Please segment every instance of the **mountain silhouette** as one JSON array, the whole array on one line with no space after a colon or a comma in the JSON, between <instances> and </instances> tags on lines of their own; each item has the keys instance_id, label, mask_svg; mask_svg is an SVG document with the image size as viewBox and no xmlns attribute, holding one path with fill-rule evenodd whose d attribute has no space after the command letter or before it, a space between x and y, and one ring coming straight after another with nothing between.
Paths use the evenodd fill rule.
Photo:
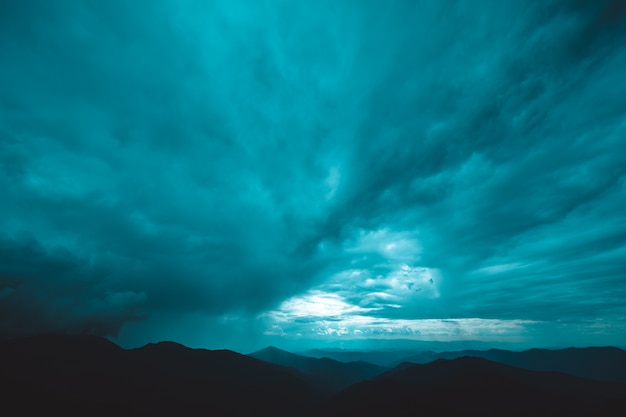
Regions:
<instances>
[{"instance_id":1,"label":"mountain silhouette","mask_svg":"<svg viewBox=\"0 0 626 417\"><path fill-rule=\"evenodd\" d=\"M451 360L442 359L423 365L406 363L382 373L383 368L367 363L342 363L328 359L308 358L270 347L248 356L226 350L191 349L173 342L163 342L132 349L123 349L106 339L93 336L50 335L0 341L0 388L3 411L10 411L9 415L120 416L288 416L400 416L409 415L432 416L589 416L616 417L626 415L626 384L591 380L556 372L532 371L474 357L463 357ZM362 381L351 385L350 380ZM336 390L350 384L345 390Z\"/></svg>"},{"instance_id":2,"label":"mountain silhouette","mask_svg":"<svg viewBox=\"0 0 626 417\"><path fill-rule=\"evenodd\" d=\"M312 349L304 352L305 356L316 358L329 358L341 362L356 362L360 361L369 363L388 368L391 368L404 361L404 359L415 354L416 350L369 350L361 351L357 350L331 349Z\"/></svg>"},{"instance_id":3,"label":"mountain silhouette","mask_svg":"<svg viewBox=\"0 0 626 417\"><path fill-rule=\"evenodd\" d=\"M324 405L319 414L334 416L344 415L375 416L382 415L393 416L425 415L430 416L567 416L608 415L623 405L620 401L626 390L626 385L588 380L554 372L541 372L512 367L478 358L464 357L451 360L440 360L424 365L412 365L404 364L371 380L354 385L335 396Z\"/></svg>"},{"instance_id":4,"label":"mountain silhouette","mask_svg":"<svg viewBox=\"0 0 626 417\"><path fill-rule=\"evenodd\" d=\"M387 368L361 361L348 362L346 363L327 358L313 358L294 354L271 346L248 355L249 356L275 364L294 368L309 377L309 381L321 390L329 394L337 392L345 388L358 382L372 378L388 370Z\"/></svg>"},{"instance_id":5,"label":"mountain silhouette","mask_svg":"<svg viewBox=\"0 0 626 417\"><path fill-rule=\"evenodd\" d=\"M557 350L539 349L532 349L520 352L496 349L483 351L475 350L469 350L453 352L420 352L404 358L397 362L427 363L439 359L452 359L465 356L477 357L509 365L537 371L558 371L581 377L605 381L626 382L626 351L613 347L590 347L588 348L570 348Z\"/></svg>"},{"instance_id":6,"label":"mountain silhouette","mask_svg":"<svg viewBox=\"0 0 626 417\"><path fill-rule=\"evenodd\" d=\"M65 415L203 415L240 416L257 415L260 409L269 415L292 415L318 401L318 394L310 385L291 370L230 351L215 351L188 348L174 343L160 343L126 351L105 339L89 336L45 335L30 338L0 342L0 356L4 358L0 376L0 387L3 393L3 406L22 415L61 413Z\"/></svg>"}]
</instances>

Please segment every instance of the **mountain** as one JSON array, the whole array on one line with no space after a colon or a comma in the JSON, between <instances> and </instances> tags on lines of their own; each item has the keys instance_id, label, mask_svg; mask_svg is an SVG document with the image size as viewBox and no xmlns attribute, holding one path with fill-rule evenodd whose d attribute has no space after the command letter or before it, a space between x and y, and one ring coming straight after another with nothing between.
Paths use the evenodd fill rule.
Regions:
<instances>
[{"instance_id":1,"label":"mountain","mask_svg":"<svg viewBox=\"0 0 626 417\"><path fill-rule=\"evenodd\" d=\"M385 367L392 367L402 362L404 358L414 355L418 352L446 352L466 350L470 349L477 350L485 350L489 348L494 348L506 349L514 345L510 343L502 342L496 344L475 340L453 341L426 341L399 339L385 340L387 339L369 340L367 344L373 348L365 350L358 347L363 344L363 340L355 339L342 342L342 347L327 347L309 350L300 353L307 357L321 358L325 357L342 362L363 361Z\"/></svg>"},{"instance_id":2,"label":"mountain","mask_svg":"<svg viewBox=\"0 0 626 417\"><path fill-rule=\"evenodd\" d=\"M226 350L191 349L173 342L151 344L135 349L123 349L106 339L90 336L43 335L34 337L0 341L0 390L2 411L9 410L11 415L38 415L47 414L71 416L166 416L174 415L197 416L306 416L372 415L476 416L590 416L613 417L626 415L626 384L591 380L555 372L532 371L474 357L464 357L451 360L439 360L423 365L406 363L382 373L380 367L365 363L342 363L328 359L307 358L271 347L252 354L264 360ZM350 383L351 379L362 380L337 393L338 388Z\"/></svg>"},{"instance_id":3,"label":"mountain","mask_svg":"<svg viewBox=\"0 0 626 417\"><path fill-rule=\"evenodd\" d=\"M125 350L102 338L87 336L47 335L0 342L0 357L4 358L0 372L0 389L3 394L2 407L18 411L22 415L54 414L73 415L190 415L246 416L255 414L279 415L292 415L319 401L319 394L293 370L261 361L230 351L212 351L201 349L192 349L173 343L151 344L139 349Z\"/></svg>"},{"instance_id":4,"label":"mountain","mask_svg":"<svg viewBox=\"0 0 626 417\"><path fill-rule=\"evenodd\" d=\"M329 358L341 362L348 362L363 361L383 367L392 367L401 362L406 358L415 354L416 350L381 350L357 351L338 349L314 349L304 352L304 355L315 358Z\"/></svg>"},{"instance_id":5,"label":"mountain","mask_svg":"<svg viewBox=\"0 0 626 417\"><path fill-rule=\"evenodd\" d=\"M477 357L509 365L532 370L543 371L557 371L567 373L576 376L604 381L626 382L626 351L613 347L590 347L588 348L570 348L558 350L538 349L532 349L520 352L496 349L483 351L477 350L469 350L453 352L421 352L408 356L397 362L427 363L439 359L452 359L465 356Z\"/></svg>"},{"instance_id":6,"label":"mountain","mask_svg":"<svg viewBox=\"0 0 626 417\"><path fill-rule=\"evenodd\" d=\"M350 362L346 363L327 358L313 358L294 354L271 346L248 355L248 356L279 365L294 368L303 373L309 376L309 381L321 390L327 393L334 393L358 382L372 378L388 370L387 368L361 361Z\"/></svg>"},{"instance_id":7,"label":"mountain","mask_svg":"<svg viewBox=\"0 0 626 417\"><path fill-rule=\"evenodd\" d=\"M332 416L348 415L371 416L383 415L394 416L423 415L428 416L502 416L567 416L608 415L623 405L623 397L626 393L626 385L582 379L561 373L531 371L485 360L480 358L464 357L451 360L440 360L424 365L403 365L371 380L357 384L334 396L319 410L320 414Z\"/></svg>"}]
</instances>

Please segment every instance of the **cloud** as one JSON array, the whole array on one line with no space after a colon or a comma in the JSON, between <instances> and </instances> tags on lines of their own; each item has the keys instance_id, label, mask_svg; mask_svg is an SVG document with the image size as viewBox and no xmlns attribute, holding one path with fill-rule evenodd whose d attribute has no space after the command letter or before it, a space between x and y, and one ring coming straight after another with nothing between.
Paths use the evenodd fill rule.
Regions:
<instances>
[{"instance_id":1,"label":"cloud","mask_svg":"<svg viewBox=\"0 0 626 417\"><path fill-rule=\"evenodd\" d=\"M524 340L522 336L527 332L526 327L537 323L529 320L506 320L471 318L449 319L412 319L390 318L388 314L372 314L384 308L365 308L351 303L336 293L326 293L315 289L302 296L294 297L283 302L278 309L261 315L260 319L267 322L269 327L265 334L287 338L299 338L303 335L309 339L339 338L361 340L367 338L393 338L405 340L437 340L441 341L462 340L479 340L518 341Z\"/></svg>"},{"instance_id":2,"label":"cloud","mask_svg":"<svg viewBox=\"0 0 626 417\"><path fill-rule=\"evenodd\" d=\"M9 273L3 272L0 276L0 296L3 300L0 309L0 332L6 336L19 336L41 331L80 332L95 333L116 336L124 323L141 319L140 309L146 298L145 293L126 290L111 276L112 272L104 266L91 264L75 257L69 252L60 248L53 250L46 250L32 238L24 237L17 241L4 239L0 240L0 262Z\"/></svg>"},{"instance_id":3,"label":"cloud","mask_svg":"<svg viewBox=\"0 0 626 417\"><path fill-rule=\"evenodd\" d=\"M59 329L115 335L137 343L169 335L198 344L236 341L289 327L256 319L272 312L291 311L288 302L342 313L332 320L348 319L355 312L370 320L500 320L512 323L621 322L626 315L624 302L626 173L623 70L626 63L624 9L616 2L575 3L567 2L398 2L385 5L374 2L271 3L219 2L100 3L28 1L0 5L0 137L1 319L3 334ZM318 327L338 337L359 327ZM239 334L224 324L239 320L246 332Z\"/></svg>"}]
</instances>

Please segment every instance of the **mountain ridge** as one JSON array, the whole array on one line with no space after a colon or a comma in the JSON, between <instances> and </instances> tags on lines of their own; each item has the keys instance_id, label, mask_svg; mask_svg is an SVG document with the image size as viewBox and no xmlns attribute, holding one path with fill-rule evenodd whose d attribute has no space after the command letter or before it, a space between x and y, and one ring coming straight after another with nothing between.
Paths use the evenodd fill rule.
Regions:
<instances>
[{"instance_id":1,"label":"mountain ridge","mask_svg":"<svg viewBox=\"0 0 626 417\"><path fill-rule=\"evenodd\" d=\"M275 364L294 368L299 371L312 377L311 381L318 387L329 394L335 393L355 383L374 377L388 369L364 361L344 362L337 361L329 358L314 358L295 354L278 348L274 346L269 346L265 348L249 354L248 356Z\"/></svg>"},{"instance_id":2,"label":"mountain ridge","mask_svg":"<svg viewBox=\"0 0 626 417\"><path fill-rule=\"evenodd\" d=\"M509 365L539 371L558 371L581 377L605 381L626 382L626 351L612 346L593 346L583 348L573 347L561 349L545 349L535 348L517 352L501 349L452 351L446 352L420 352L402 359L395 364L402 362L427 363L437 359L452 359L463 356L474 356Z\"/></svg>"},{"instance_id":3,"label":"mountain ridge","mask_svg":"<svg viewBox=\"0 0 626 417\"><path fill-rule=\"evenodd\" d=\"M502 415L573 416L599 415L600 410L610 414L607 403L620 408L620 401L626 392L626 385L594 381L554 372L540 372L517 368L479 358L467 356L450 360L442 359L426 364L403 364L371 380L355 384L331 399L322 410L327 415L347 415L376 416L383 412L387 415L399 416L410 415L406 410L414 409L416 403L425 415L434 416L456 415L461 416L477 415L492 416ZM606 391L607 386L613 387L610 393Z\"/></svg>"},{"instance_id":4,"label":"mountain ridge","mask_svg":"<svg viewBox=\"0 0 626 417\"><path fill-rule=\"evenodd\" d=\"M532 415L543 416L620 416L626 413L626 384L596 381L557 372L534 371L471 356L452 359L441 358L427 364L404 363L385 372L369 363L342 363L328 358L320 359L306 357L271 347L246 355L228 350L193 349L174 342L151 343L135 349L125 349L106 339L93 336L44 335L35 337L0 341L0 357L7 358L0 369L0 390L5 408L19 410L25 416L52 412L72 416L86 415L107 416L114 414L123 416L216 415L230 417L257 415L291 416L348 415L375 415L402 416L418 413L433 416L457 415L462 416ZM378 374L369 377L359 374L360 381L342 388L336 382L348 377L355 378L355 370L362 372L364 366ZM255 358L254 354L294 365L289 367Z\"/></svg>"},{"instance_id":5,"label":"mountain ridge","mask_svg":"<svg viewBox=\"0 0 626 417\"><path fill-rule=\"evenodd\" d=\"M62 335L3 341L0 345L0 355L11 358L0 370L0 385L9 409L22 409L26 415L38 414L50 409L61 411L66 415L84 415L87 410L102 409L102 415L203 415L207 412L225 416L245 416L253 414L255 409L262 409L273 415L291 415L302 407L319 401L320 395L303 377L290 370L228 350L191 349L179 344L167 342L147 345L136 349L123 349L104 339L98 340L88 336L72 336Z\"/></svg>"}]
</instances>

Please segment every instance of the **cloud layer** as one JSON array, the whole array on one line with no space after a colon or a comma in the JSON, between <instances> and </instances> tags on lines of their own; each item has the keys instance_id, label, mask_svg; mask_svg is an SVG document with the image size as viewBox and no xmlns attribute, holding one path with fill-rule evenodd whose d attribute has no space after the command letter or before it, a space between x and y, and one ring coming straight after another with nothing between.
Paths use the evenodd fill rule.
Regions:
<instances>
[{"instance_id":1,"label":"cloud layer","mask_svg":"<svg viewBox=\"0 0 626 417\"><path fill-rule=\"evenodd\" d=\"M116 335L132 344L165 337L196 344L241 346L266 334L314 334L329 320L343 320L353 336L387 326L427 331L433 320L460 320L488 330L498 322L518 336L534 323L571 323L577 331L604 323L603 338L618 344L626 315L626 84L625 9L620 2L394 2L132 2L24 1L0 5L0 331L6 335L56 330ZM588 334L579 343L594 343Z\"/></svg>"}]
</instances>

